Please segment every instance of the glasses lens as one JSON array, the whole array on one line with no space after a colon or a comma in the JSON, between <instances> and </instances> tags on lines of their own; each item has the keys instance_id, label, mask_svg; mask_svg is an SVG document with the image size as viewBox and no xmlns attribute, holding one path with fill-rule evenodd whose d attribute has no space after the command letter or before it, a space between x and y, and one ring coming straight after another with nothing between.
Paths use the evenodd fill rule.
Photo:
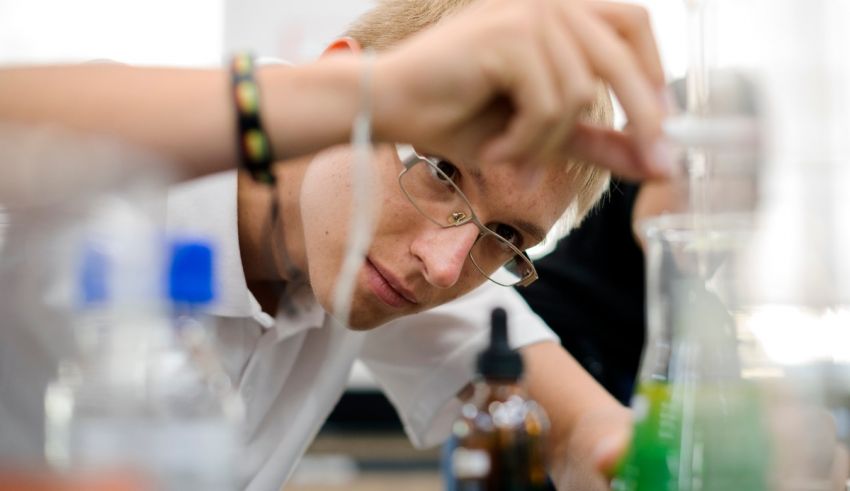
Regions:
<instances>
[{"instance_id":1,"label":"glasses lens","mask_svg":"<svg viewBox=\"0 0 850 491\"><path fill-rule=\"evenodd\" d=\"M411 167L401 176L400 185L410 200L429 220L442 227L450 227L464 223L471 218L472 212L468 203L453 184L450 177L436 167L431 165L425 161L421 161Z\"/></svg>"},{"instance_id":2,"label":"glasses lens","mask_svg":"<svg viewBox=\"0 0 850 491\"><path fill-rule=\"evenodd\" d=\"M494 234L485 234L477 240L470 252L470 256L479 271L493 281L503 286L514 286L533 274L533 267L525 256L517 253L508 245L507 241Z\"/></svg>"}]
</instances>

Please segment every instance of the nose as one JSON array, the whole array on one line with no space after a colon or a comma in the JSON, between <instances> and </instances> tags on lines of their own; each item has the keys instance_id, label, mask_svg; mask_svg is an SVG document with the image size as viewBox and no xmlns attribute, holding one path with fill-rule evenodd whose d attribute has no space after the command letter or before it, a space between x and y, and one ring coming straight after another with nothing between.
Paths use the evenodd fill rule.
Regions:
<instances>
[{"instance_id":1,"label":"nose","mask_svg":"<svg viewBox=\"0 0 850 491\"><path fill-rule=\"evenodd\" d=\"M411 245L411 253L421 261L424 276L429 283L439 288L449 288L457 283L466 262L469 252L478 236L479 232L477 227L472 222L459 227L446 228L428 227L420 232Z\"/></svg>"}]
</instances>

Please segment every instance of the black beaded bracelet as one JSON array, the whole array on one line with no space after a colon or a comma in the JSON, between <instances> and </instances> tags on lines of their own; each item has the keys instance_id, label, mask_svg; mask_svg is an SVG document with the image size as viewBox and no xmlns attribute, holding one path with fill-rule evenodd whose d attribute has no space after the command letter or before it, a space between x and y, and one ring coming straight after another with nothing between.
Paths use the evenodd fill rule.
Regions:
<instances>
[{"instance_id":1,"label":"black beaded bracelet","mask_svg":"<svg viewBox=\"0 0 850 491\"><path fill-rule=\"evenodd\" d=\"M254 63L252 55L244 54L234 55L231 66L231 78L234 101L237 115L238 140L241 167L249 172L254 180L271 185L275 184L275 177L270 167L274 161L270 140L263 128L259 112L259 89L254 76Z\"/></svg>"}]
</instances>

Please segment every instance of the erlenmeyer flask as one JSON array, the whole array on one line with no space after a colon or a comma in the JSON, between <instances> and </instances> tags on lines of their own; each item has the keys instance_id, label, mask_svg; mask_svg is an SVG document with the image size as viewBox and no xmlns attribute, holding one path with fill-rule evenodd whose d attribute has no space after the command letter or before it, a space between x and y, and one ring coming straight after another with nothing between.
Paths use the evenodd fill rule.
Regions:
<instances>
[{"instance_id":1,"label":"erlenmeyer flask","mask_svg":"<svg viewBox=\"0 0 850 491\"><path fill-rule=\"evenodd\" d=\"M762 413L762 405L758 387L742 375L734 308L738 252L746 244L752 229L747 215L708 215L695 225L692 215L677 215L651 219L644 227L648 281L648 343L642 360L637 389L632 404L635 420L633 442L611 486L617 491L761 491L769 488L770 442Z\"/></svg>"}]
</instances>

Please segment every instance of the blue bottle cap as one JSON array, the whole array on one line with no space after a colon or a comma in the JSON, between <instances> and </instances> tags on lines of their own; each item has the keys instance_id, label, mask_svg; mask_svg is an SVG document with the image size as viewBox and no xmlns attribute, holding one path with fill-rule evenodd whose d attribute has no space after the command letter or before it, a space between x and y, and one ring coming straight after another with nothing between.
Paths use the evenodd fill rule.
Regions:
<instances>
[{"instance_id":1,"label":"blue bottle cap","mask_svg":"<svg viewBox=\"0 0 850 491\"><path fill-rule=\"evenodd\" d=\"M80 275L79 279L80 283L79 286L81 295L80 299L82 306L89 307L107 302L109 298L108 284L109 260L106 254L101 250L92 245L87 245L83 253Z\"/></svg>"},{"instance_id":2,"label":"blue bottle cap","mask_svg":"<svg viewBox=\"0 0 850 491\"><path fill-rule=\"evenodd\" d=\"M168 278L168 287L169 297L173 302L191 304L206 304L212 301L214 297L213 284L213 268L212 249L208 243L197 241L178 241L172 244Z\"/></svg>"}]
</instances>

